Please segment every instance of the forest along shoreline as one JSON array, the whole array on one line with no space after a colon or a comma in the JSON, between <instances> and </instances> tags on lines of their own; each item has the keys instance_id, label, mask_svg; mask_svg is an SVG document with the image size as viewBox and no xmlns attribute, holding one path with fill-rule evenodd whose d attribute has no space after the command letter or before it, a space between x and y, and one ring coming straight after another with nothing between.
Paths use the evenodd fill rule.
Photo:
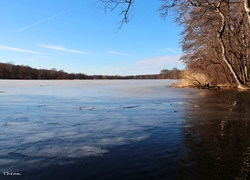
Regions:
<instances>
[{"instance_id":1,"label":"forest along shoreline","mask_svg":"<svg viewBox=\"0 0 250 180\"><path fill-rule=\"evenodd\" d=\"M171 70L167 69L162 69L159 74L154 74L134 75L128 75L124 76L118 75L89 75L82 73L70 73L66 72L63 70L56 70L55 68L49 69L51 70L45 69L39 69L33 68L29 66L19 65L14 65L14 64L10 62L11 63L0 63L0 79L11 79L32 80L90 80L103 79L107 80L118 79L168 79L180 79L183 71L176 68L172 68Z\"/></svg>"},{"instance_id":2,"label":"forest along shoreline","mask_svg":"<svg viewBox=\"0 0 250 180\"><path fill-rule=\"evenodd\" d=\"M162 69L159 74L130 75L125 76L117 75L87 75L83 73L68 73L63 70L57 70L53 68L49 70L45 69L38 69L27 66L19 65L15 65L12 63L0 63L0 79L5 80L13 80L11 79L19 80L17 79L24 80L112 80L117 79L115 80L138 79L169 79L180 80L179 82L172 85L169 87L176 88L188 88L211 89L236 89L238 84L231 82L223 82L217 79L215 79L201 72L194 71L194 70L189 68L184 70L180 70L176 68L172 68L171 70L167 69Z\"/></svg>"}]
</instances>

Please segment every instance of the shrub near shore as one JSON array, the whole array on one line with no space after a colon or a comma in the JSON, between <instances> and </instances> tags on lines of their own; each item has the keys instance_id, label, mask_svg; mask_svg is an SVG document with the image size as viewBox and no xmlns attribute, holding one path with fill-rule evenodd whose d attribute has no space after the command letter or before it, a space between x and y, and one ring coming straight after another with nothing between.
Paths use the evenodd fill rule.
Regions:
<instances>
[{"instance_id":1,"label":"shrub near shore","mask_svg":"<svg viewBox=\"0 0 250 180\"><path fill-rule=\"evenodd\" d=\"M183 71L182 77L180 81L177 83L172 85L171 87L174 88L192 88L209 89L229 89L236 88L236 84L226 83L216 83L207 76L205 74L198 72L193 72L189 70L185 70L187 71Z\"/></svg>"}]
</instances>

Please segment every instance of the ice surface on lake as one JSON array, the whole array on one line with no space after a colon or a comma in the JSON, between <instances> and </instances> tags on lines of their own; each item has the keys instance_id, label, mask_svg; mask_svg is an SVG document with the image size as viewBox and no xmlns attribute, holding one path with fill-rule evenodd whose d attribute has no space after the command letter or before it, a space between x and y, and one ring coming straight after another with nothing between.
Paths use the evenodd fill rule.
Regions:
<instances>
[{"instance_id":1,"label":"ice surface on lake","mask_svg":"<svg viewBox=\"0 0 250 180\"><path fill-rule=\"evenodd\" d=\"M53 164L68 163L74 162L77 159L89 156L101 156L109 151L110 147L120 146L144 140L151 136L150 129L163 125L175 126L175 123L181 122L181 116L183 104L178 100L181 90L168 88L166 87L175 81L157 80L127 80L65 81L34 81L12 80L0 80L0 107L0 139L1 143L0 152L0 164L1 170L14 171L29 169ZM175 115L178 110L179 116Z\"/></svg>"}]
</instances>

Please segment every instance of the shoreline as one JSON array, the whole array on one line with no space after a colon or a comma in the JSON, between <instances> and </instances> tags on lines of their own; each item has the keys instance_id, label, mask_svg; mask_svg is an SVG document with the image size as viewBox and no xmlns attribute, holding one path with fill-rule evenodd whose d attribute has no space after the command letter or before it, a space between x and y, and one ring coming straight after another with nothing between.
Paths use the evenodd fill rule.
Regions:
<instances>
[{"instance_id":1,"label":"shoreline","mask_svg":"<svg viewBox=\"0 0 250 180\"><path fill-rule=\"evenodd\" d=\"M200 83L200 82L196 84L192 82L188 79L179 79L181 80L177 83L172 84L170 87L173 88L190 88L201 89L216 90L223 89L227 90L228 88L228 90L237 89L237 85L235 84L223 83L225 84L215 84L211 85L210 83Z\"/></svg>"}]
</instances>

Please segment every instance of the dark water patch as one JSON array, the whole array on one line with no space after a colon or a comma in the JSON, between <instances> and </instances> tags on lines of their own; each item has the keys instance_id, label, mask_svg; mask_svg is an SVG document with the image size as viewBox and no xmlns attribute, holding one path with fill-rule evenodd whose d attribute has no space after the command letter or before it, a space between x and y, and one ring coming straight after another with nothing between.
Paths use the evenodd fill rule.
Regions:
<instances>
[{"instance_id":1,"label":"dark water patch","mask_svg":"<svg viewBox=\"0 0 250 180\"><path fill-rule=\"evenodd\" d=\"M41 108L42 107L46 107L46 105L38 105L37 107Z\"/></svg>"},{"instance_id":2,"label":"dark water patch","mask_svg":"<svg viewBox=\"0 0 250 180\"><path fill-rule=\"evenodd\" d=\"M122 106L122 108L126 109L137 108L135 107L140 107L140 105L133 105L129 106Z\"/></svg>"},{"instance_id":3,"label":"dark water patch","mask_svg":"<svg viewBox=\"0 0 250 180\"><path fill-rule=\"evenodd\" d=\"M187 155L187 160L194 163L189 167L181 167L186 172L188 172L188 176L192 176L196 179L237 179L235 178L243 179L250 171L250 167L246 168L245 161L250 158L246 153L250 146L250 138L249 134L250 130L250 92L226 91L210 91L203 95L205 97L195 98L193 102L201 105L200 110L195 110L187 105L185 110L186 118L183 128L184 138L184 142L189 151ZM244 169L244 174L242 170L242 169ZM191 172L187 171L192 170Z\"/></svg>"},{"instance_id":4,"label":"dark water patch","mask_svg":"<svg viewBox=\"0 0 250 180\"><path fill-rule=\"evenodd\" d=\"M15 158L18 158L23 159L27 157L27 156L19 153L13 152L8 153L9 155Z\"/></svg>"},{"instance_id":5,"label":"dark water patch","mask_svg":"<svg viewBox=\"0 0 250 180\"><path fill-rule=\"evenodd\" d=\"M46 124L51 125L59 125L61 123L55 122L49 122Z\"/></svg>"}]
</instances>

